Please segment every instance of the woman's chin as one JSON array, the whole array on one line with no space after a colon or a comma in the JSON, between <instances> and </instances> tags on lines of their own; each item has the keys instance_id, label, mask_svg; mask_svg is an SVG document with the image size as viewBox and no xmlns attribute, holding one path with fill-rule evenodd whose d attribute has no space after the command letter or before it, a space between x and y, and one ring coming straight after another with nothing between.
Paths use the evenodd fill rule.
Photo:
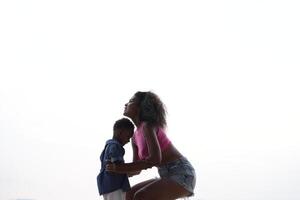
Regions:
<instances>
[{"instance_id":1,"label":"woman's chin","mask_svg":"<svg viewBox=\"0 0 300 200\"><path fill-rule=\"evenodd\" d=\"M124 116L129 118L132 119L131 115L129 113L125 112L123 114Z\"/></svg>"}]
</instances>

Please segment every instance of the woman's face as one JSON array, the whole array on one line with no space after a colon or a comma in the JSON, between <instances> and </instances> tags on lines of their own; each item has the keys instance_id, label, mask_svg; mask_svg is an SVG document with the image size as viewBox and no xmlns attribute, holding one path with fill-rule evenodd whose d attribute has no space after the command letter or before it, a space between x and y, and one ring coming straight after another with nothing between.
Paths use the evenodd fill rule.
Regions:
<instances>
[{"instance_id":1,"label":"woman's face","mask_svg":"<svg viewBox=\"0 0 300 200\"><path fill-rule=\"evenodd\" d=\"M130 117L128 118L134 119L137 115L138 117L139 112L139 108L137 102L136 103L136 98L134 95L129 101L129 102L125 104L124 113L123 112L124 116Z\"/></svg>"}]
</instances>

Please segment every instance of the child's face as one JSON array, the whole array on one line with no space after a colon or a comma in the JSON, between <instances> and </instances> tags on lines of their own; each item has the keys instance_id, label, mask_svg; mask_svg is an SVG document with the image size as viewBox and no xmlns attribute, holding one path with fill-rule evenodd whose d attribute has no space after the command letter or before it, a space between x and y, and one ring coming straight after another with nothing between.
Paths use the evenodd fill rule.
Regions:
<instances>
[{"instance_id":1,"label":"child's face","mask_svg":"<svg viewBox=\"0 0 300 200\"><path fill-rule=\"evenodd\" d=\"M130 140L130 138L131 138L133 134L133 130L129 129L123 129L120 133L119 135L120 141L122 144L123 145L127 144Z\"/></svg>"}]
</instances>

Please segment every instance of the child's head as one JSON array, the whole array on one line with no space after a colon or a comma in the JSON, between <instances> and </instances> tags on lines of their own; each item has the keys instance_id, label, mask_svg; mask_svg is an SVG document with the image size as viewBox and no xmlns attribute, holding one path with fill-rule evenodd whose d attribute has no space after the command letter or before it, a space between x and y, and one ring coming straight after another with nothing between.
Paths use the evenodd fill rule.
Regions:
<instances>
[{"instance_id":1,"label":"child's head","mask_svg":"<svg viewBox=\"0 0 300 200\"><path fill-rule=\"evenodd\" d=\"M124 145L129 142L130 138L133 136L134 130L134 126L132 122L128 119L127 118L123 118L118 120L114 123L113 130L113 138L118 140L122 145Z\"/></svg>"},{"instance_id":2,"label":"child's head","mask_svg":"<svg viewBox=\"0 0 300 200\"><path fill-rule=\"evenodd\" d=\"M141 121L146 121L155 125L164 127L166 124L166 110L164 104L156 94L150 91L146 92L142 92L138 91L134 95L125 106L124 115L131 118L131 119L135 119L137 118Z\"/></svg>"}]
</instances>

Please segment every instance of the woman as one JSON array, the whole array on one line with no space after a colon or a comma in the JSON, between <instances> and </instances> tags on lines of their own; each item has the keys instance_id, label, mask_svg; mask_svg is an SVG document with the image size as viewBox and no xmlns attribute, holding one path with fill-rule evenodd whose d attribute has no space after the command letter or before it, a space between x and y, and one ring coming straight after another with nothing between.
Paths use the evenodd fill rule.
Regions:
<instances>
[{"instance_id":1,"label":"woman","mask_svg":"<svg viewBox=\"0 0 300 200\"><path fill-rule=\"evenodd\" d=\"M107 170L119 173L138 174L141 170L153 167L153 166L157 167L160 178L156 179L152 179L139 183L131 188L131 189L126 195L126 200L172 200L193 195L196 178L194 169L187 159L176 149L165 134L166 121L165 117L166 113L164 105L158 96L152 92L136 92L129 102L125 104L124 115L132 119L137 128L132 138L133 158L133 163L119 164L120 165L112 164L107 165Z\"/></svg>"}]
</instances>

